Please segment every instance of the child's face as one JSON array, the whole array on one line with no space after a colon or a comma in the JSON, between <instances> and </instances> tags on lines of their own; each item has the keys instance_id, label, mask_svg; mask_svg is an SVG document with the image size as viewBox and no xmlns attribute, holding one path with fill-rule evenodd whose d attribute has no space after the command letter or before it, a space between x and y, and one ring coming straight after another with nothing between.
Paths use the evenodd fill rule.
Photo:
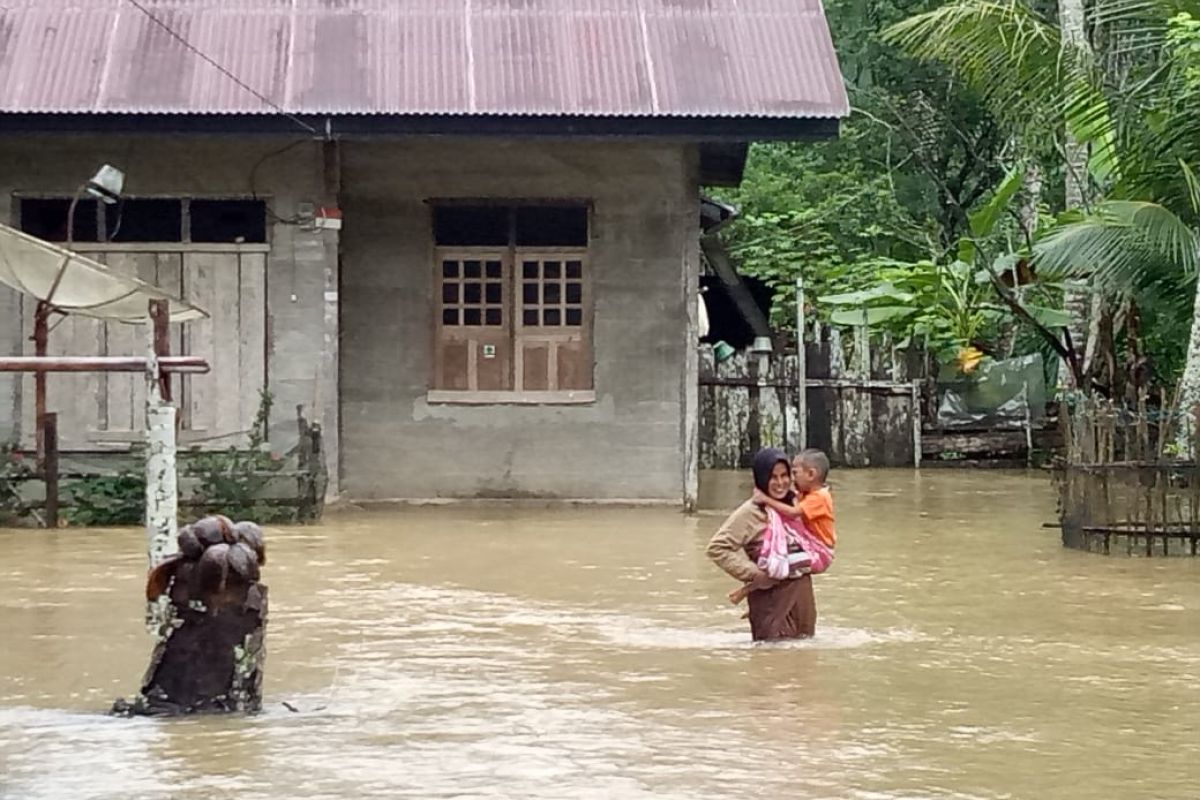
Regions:
<instances>
[{"instance_id":1,"label":"child's face","mask_svg":"<svg viewBox=\"0 0 1200 800\"><path fill-rule=\"evenodd\" d=\"M793 463L793 473L795 485L797 490L803 493L809 492L820 487L822 482L818 470L806 464L801 459L796 459Z\"/></svg>"}]
</instances>

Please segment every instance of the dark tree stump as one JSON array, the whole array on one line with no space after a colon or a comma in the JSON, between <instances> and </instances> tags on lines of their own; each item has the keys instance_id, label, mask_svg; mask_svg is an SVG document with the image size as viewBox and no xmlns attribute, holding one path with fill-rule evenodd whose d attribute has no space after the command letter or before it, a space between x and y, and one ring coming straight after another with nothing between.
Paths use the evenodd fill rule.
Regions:
<instances>
[{"instance_id":1,"label":"dark tree stump","mask_svg":"<svg viewBox=\"0 0 1200 800\"><path fill-rule=\"evenodd\" d=\"M180 531L180 554L152 570L148 579L147 598L153 601L166 594L170 601L170 613L156 645L138 695L131 701L117 699L111 712L120 715L167 715L222 712L254 712L261 709L267 606L267 587L258 581L260 564L266 560L260 531L219 519L215 530L209 530L203 521Z\"/></svg>"}]
</instances>

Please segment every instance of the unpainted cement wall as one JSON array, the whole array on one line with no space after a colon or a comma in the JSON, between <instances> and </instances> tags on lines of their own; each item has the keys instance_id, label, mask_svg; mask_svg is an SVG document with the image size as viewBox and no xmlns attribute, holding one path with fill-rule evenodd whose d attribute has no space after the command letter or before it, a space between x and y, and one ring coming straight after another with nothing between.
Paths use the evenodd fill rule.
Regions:
<instances>
[{"instance_id":1,"label":"unpainted cement wall","mask_svg":"<svg viewBox=\"0 0 1200 800\"><path fill-rule=\"evenodd\" d=\"M239 139L204 139L189 137L76 137L11 137L0 139L0 219L14 225L17 215L14 193L70 195L104 163L110 163L126 172L125 192L131 196L248 196L253 191L268 199L273 214L290 219L301 202L320 203L324 177L321 143L267 138ZM295 406L304 404L309 419L323 421L331 476L338 475L336 331L327 331L327 318L336 320L336 232L306 231L292 225L276 224L268 226L272 249L268 264L268 384L275 398L271 429L272 446L279 451L288 449L296 442ZM32 304L22 317L20 296L0 286L0 353L21 354L23 337L31 335ZM21 391L33 392L32 378L0 374L0 441L12 440L34 421L21 419Z\"/></svg>"},{"instance_id":2,"label":"unpainted cement wall","mask_svg":"<svg viewBox=\"0 0 1200 800\"><path fill-rule=\"evenodd\" d=\"M351 498L526 497L681 500L686 492L685 413L688 403L688 306L697 273L698 198L693 149L683 145L587 142L515 142L425 140L393 143L349 143L343 150L345 228L342 235L342 339L343 489ZM433 331L433 249L428 198L585 198L594 203L589 253L595 301L595 403L579 406L473 406L432 404L428 399Z\"/></svg>"}]
</instances>

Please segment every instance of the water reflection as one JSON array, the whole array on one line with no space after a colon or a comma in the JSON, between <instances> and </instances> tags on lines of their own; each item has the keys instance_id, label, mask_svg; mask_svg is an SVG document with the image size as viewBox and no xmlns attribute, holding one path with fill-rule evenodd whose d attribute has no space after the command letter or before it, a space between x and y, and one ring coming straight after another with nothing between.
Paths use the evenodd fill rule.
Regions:
<instances>
[{"instance_id":1,"label":"water reflection","mask_svg":"<svg viewBox=\"0 0 1200 800\"><path fill-rule=\"evenodd\" d=\"M837 472L841 546L835 568L818 582L819 634L814 641L757 647L723 594L732 586L702 556L707 536L747 491L739 476L709 476L704 499L713 510L691 519L668 510L421 509L330 518L322 528L273 530L266 713L252 719L110 720L95 713L134 686L149 653L138 600L143 564L139 531L0 532L0 624L7 646L0 650L0 797L273 798L511 797L518 798L904 797L1193 798L1197 755L1195 683L1200 677L1200 565L1193 561L1125 561L1063 551L1041 523L1053 516L1053 498L1045 478L972 472Z\"/></svg>"}]
</instances>

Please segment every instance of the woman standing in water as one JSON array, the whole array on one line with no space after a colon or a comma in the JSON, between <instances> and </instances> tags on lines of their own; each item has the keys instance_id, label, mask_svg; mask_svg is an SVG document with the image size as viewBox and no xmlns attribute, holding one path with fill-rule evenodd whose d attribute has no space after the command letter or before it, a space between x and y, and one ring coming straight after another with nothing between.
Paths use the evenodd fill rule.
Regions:
<instances>
[{"instance_id":1,"label":"woman standing in water","mask_svg":"<svg viewBox=\"0 0 1200 800\"><path fill-rule=\"evenodd\" d=\"M773 580L757 565L759 551L768 522L766 509L753 500L748 500L732 513L709 543L706 554L721 568L737 580L751 584L752 590L748 597L752 639L762 641L812 637L815 631L816 609L811 575L779 581ZM753 465L754 482L756 487L773 499L784 501L792 493L793 485L791 466L786 454L776 449L763 449L756 454Z\"/></svg>"}]
</instances>

